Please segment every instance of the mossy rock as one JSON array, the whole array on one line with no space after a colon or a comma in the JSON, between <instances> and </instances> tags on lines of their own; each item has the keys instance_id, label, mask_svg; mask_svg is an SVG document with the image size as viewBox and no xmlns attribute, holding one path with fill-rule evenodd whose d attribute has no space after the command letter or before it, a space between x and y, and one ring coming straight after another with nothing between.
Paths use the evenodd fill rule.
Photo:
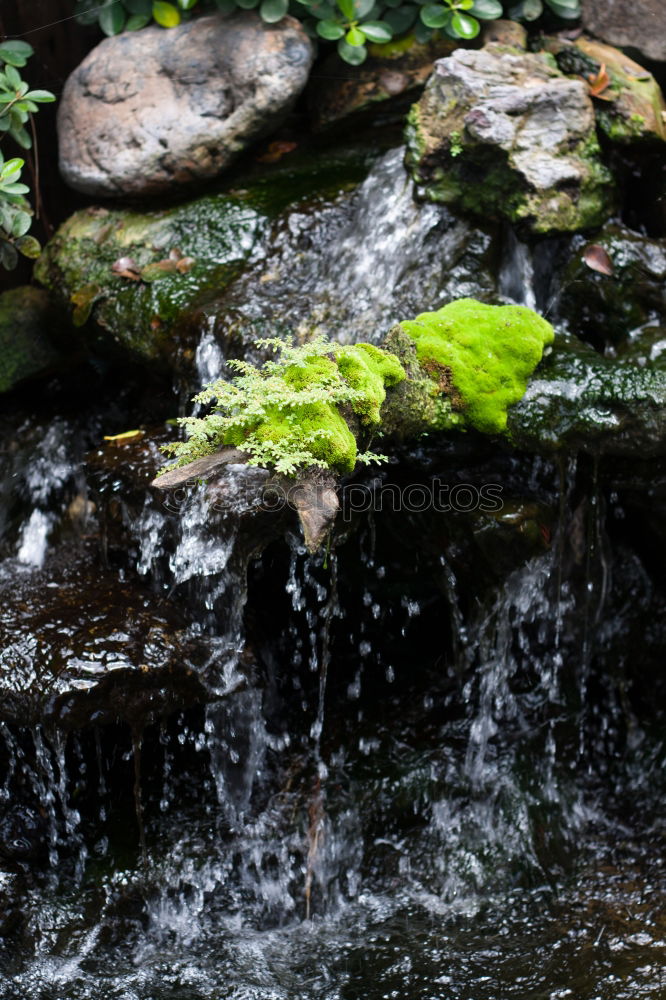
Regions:
<instances>
[{"instance_id":1,"label":"mossy rock","mask_svg":"<svg viewBox=\"0 0 666 1000\"><path fill-rule=\"evenodd\" d=\"M651 239L619 225L609 224L594 237L593 244L601 246L608 253L613 269L612 275L599 273L587 267L583 255L589 242L578 236L573 240L571 259L562 276L562 285L558 313L569 325L571 332L601 349L622 344L632 331L647 324L660 323L666 311L666 240Z\"/></svg>"},{"instance_id":2,"label":"mossy rock","mask_svg":"<svg viewBox=\"0 0 666 1000\"><path fill-rule=\"evenodd\" d=\"M460 416L457 421L485 433L502 433L506 430L508 409L523 397L530 376L540 361L544 351L554 340L554 332L550 324L531 309L517 305L491 306L469 299L462 299L450 303L436 312L424 313L412 320L401 322L401 328L414 340L421 367L438 382Z\"/></svg>"},{"instance_id":3,"label":"mossy rock","mask_svg":"<svg viewBox=\"0 0 666 1000\"><path fill-rule=\"evenodd\" d=\"M598 95L595 99L597 125L610 141L626 146L638 142L663 143L666 139L666 103L658 83L649 71L616 48L586 37L582 37L572 42L557 38L545 39L544 47L555 56L559 67L567 74L585 77L593 90L597 87Z\"/></svg>"},{"instance_id":4,"label":"mossy rock","mask_svg":"<svg viewBox=\"0 0 666 1000\"><path fill-rule=\"evenodd\" d=\"M548 53L526 53L493 43L478 51L458 49L449 57L438 62L420 101L411 109L406 130L407 162L423 197L484 218L506 219L536 233L573 231L601 225L610 215L614 205L614 184L610 173L602 161L596 135L594 112L585 81L566 78Z\"/></svg>"},{"instance_id":5,"label":"mossy rock","mask_svg":"<svg viewBox=\"0 0 666 1000\"><path fill-rule=\"evenodd\" d=\"M558 335L552 351L535 373L522 400L509 412L508 425L509 437L515 445L526 450L546 453L550 451L582 451L593 454L619 455L640 458L666 454L666 363L643 366L633 362L603 357L573 336Z\"/></svg>"},{"instance_id":6,"label":"mossy rock","mask_svg":"<svg viewBox=\"0 0 666 1000\"><path fill-rule=\"evenodd\" d=\"M47 291L27 286L6 291L0 295L0 392L7 392L26 379L45 375L57 368L63 362L63 356L51 340L55 328L58 324L58 317Z\"/></svg>"},{"instance_id":7,"label":"mossy rock","mask_svg":"<svg viewBox=\"0 0 666 1000\"><path fill-rule=\"evenodd\" d=\"M146 362L165 361L172 365L179 346L173 329L187 311L216 296L239 273L264 225L265 216L242 199L217 194L160 212L145 213L99 208L84 209L68 219L51 240L36 265L35 276L71 308L74 325L85 327L84 340L107 351L121 349ZM104 332L101 339L95 336L96 329Z\"/></svg>"}]
</instances>

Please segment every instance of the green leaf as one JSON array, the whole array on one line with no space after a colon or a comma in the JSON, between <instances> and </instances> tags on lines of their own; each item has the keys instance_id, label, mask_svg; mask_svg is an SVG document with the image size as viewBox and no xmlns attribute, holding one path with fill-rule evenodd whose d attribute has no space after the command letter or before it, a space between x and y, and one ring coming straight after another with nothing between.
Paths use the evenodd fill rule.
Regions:
<instances>
[{"instance_id":1,"label":"green leaf","mask_svg":"<svg viewBox=\"0 0 666 1000\"><path fill-rule=\"evenodd\" d=\"M242 9L252 9L256 8L259 4L260 0L236 0L236 6Z\"/></svg>"},{"instance_id":2,"label":"green leaf","mask_svg":"<svg viewBox=\"0 0 666 1000\"><path fill-rule=\"evenodd\" d=\"M24 257L31 259L36 259L40 256L42 248L38 240L32 236L27 235L22 237L16 241L15 246Z\"/></svg>"},{"instance_id":3,"label":"green leaf","mask_svg":"<svg viewBox=\"0 0 666 1000\"><path fill-rule=\"evenodd\" d=\"M372 22L367 22L360 25L361 30L366 37L372 42L382 44L391 40L393 36L393 32L389 24L383 21L376 21Z\"/></svg>"},{"instance_id":4,"label":"green leaf","mask_svg":"<svg viewBox=\"0 0 666 1000\"><path fill-rule=\"evenodd\" d=\"M337 40L343 37L345 33L344 27L333 21L323 20L317 22L316 27L317 34L322 38L328 40Z\"/></svg>"},{"instance_id":5,"label":"green leaf","mask_svg":"<svg viewBox=\"0 0 666 1000\"><path fill-rule=\"evenodd\" d=\"M24 195L29 193L30 189L27 185L20 183L5 183L3 182L0 188L3 193L15 195Z\"/></svg>"},{"instance_id":6,"label":"green leaf","mask_svg":"<svg viewBox=\"0 0 666 1000\"><path fill-rule=\"evenodd\" d=\"M11 230L12 236L19 238L24 236L28 231L32 223L31 216L26 212L20 211L16 213L13 221Z\"/></svg>"},{"instance_id":7,"label":"green leaf","mask_svg":"<svg viewBox=\"0 0 666 1000\"><path fill-rule=\"evenodd\" d=\"M5 68L4 74L9 85L9 86L15 90L19 90L23 81L15 67L10 65Z\"/></svg>"},{"instance_id":8,"label":"green leaf","mask_svg":"<svg viewBox=\"0 0 666 1000\"><path fill-rule=\"evenodd\" d=\"M535 20L543 13L543 6L541 0L521 0L521 3L513 7L509 11L509 17L516 20L525 20L530 21Z\"/></svg>"},{"instance_id":9,"label":"green leaf","mask_svg":"<svg viewBox=\"0 0 666 1000\"><path fill-rule=\"evenodd\" d=\"M150 23L152 19L151 15L132 14L128 19L125 26L125 31L136 31L141 29Z\"/></svg>"},{"instance_id":10,"label":"green leaf","mask_svg":"<svg viewBox=\"0 0 666 1000\"><path fill-rule=\"evenodd\" d=\"M421 44L424 44L430 41L433 37L434 33L433 29L428 27L419 19L414 26L414 36L417 42Z\"/></svg>"},{"instance_id":11,"label":"green leaf","mask_svg":"<svg viewBox=\"0 0 666 1000\"><path fill-rule=\"evenodd\" d=\"M367 49L363 46L350 46L344 39L340 39L337 44L337 50L340 57L346 62L351 65L359 65L363 63L367 57Z\"/></svg>"},{"instance_id":12,"label":"green leaf","mask_svg":"<svg viewBox=\"0 0 666 1000\"><path fill-rule=\"evenodd\" d=\"M557 5L555 6L569 8L573 11L575 10L580 15L580 4L579 0L546 0L547 6Z\"/></svg>"},{"instance_id":13,"label":"green leaf","mask_svg":"<svg viewBox=\"0 0 666 1000\"><path fill-rule=\"evenodd\" d=\"M95 25L98 23L99 9L99 5L91 7L89 0L77 0L74 17L77 23L87 26Z\"/></svg>"},{"instance_id":14,"label":"green leaf","mask_svg":"<svg viewBox=\"0 0 666 1000\"><path fill-rule=\"evenodd\" d=\"M353 4L354 14L354 18L357 20L361 20L369 14L375 4L375 0L354 0Z\"/></svg>"},{"instance_id":15,"label":"green leaf","mask_svg":"<svg viewBox=\"0 0 666 1000\"><path fill-rule=\"evenodd\" d=\"M20 40L8 40L0 43L0 59L9 65L17 67L22 67L26 65L27 61L34 53L32 46L25 42Z\"/></svg>"},{"instance_id":16,"label":"green leaf","mask_svg":"<svg viewBox=\"0 0 666 1000\"><path fill-rule=\"evenodd\" d=\"M32 139L26 130L21 127L12 126L10 133L13 139L24 149L32 149Z\"/></svg>"},{"instance_id":17,"label":"green leaf","mask_svg":"<svg viewBox=\"0 0 666 1000\"><path fill-rule=\"evenodd\" d=\"M420 10L420 18L423 24L430 28L437 29L447 27L451 20L452 16L452 12L441 4L427 4Z\"/></svg>"},{"instance_id":18,"label":"green leaf","mask_svg":"<svg viewBox=\"0 0 666 1000\"><path fill-rule=\"evenodd\" d=\"M178 4L182 10L189 11L197 4L198 0L178 0Z\"/></svg>"},{"instance_id":19,"label":"green leaf","mask_svg":"<svg viewBox=\"0 0 666 1000\"><path fill-rule=\"evenodd\" d=\"M126 13L121 0L115 0L103 8L99 14L99 23L101 28L105 35L112 36L119 34L123 30L126 20Z\"/></svg>"},{"instance_id":20,"label":"green leaf","mask_svg":"<svg viewBox=\"0 0 666 1000\"><path fill-rule=\"evenodd\" d=\"M479 22L475 18L455 11L451 19L450 30L458 37L467 40L474 38L479 34L480 30Z\"/></svg>"},{"instance_id":21,"label":"green leaf","mask_svg":"<svg viewBox=\"0 0 666 1000\"><path fill-rule=\"evenodd\" d=\"M124 6L131 15L138 15L152 18L152 0L123 0Z\"/></svg>"},{"instance_id":22,"label":"green leaf","mask_svg":"<svg viewBox=\"0 0 666 1000\"><path fill-rule=\"evenodd\" d=\"M466 11L471 9L474 4L474 0L454 0L454 9L459 10Z\"/></svg>"},{"instance_id":23,"label":"green leaf","mask_svg":"<svg viewBox=\"0 0 666 1000\"><path fill-rule=\"evenodd\" d=\"M503 8L502 3L497 0L474 0L473 6L470 9L471 13L479 19L490 20L501 18L503 14Z\"/></svg>"},{"instance_id":24,"label":"green leaf","mask_svg":"<svg viewBox=\"0 0 666 1000\"><path fill-rule=\"evenodd\" d=\"M412 26L418 15L418 8L414 5L408 5L394 9L390 9L385 12L383 19L390 27L395 36L401 35L407 32Z\"/></svg>"},{"instance_id":25,"label":"green leaf","mask_svg":"<svg viewBox=\"0 0 666 1000\"><path fill-rule=\"evenodd\" d=\"M289 0L262 0L260 8L260 15L263 21L267 23L276 23L283 19L287 13L289 4Z\"/></svg>"},{"instance_id":26,"label":"green leaf","mask_svg":"<svg viewBox=\"0 0 666 1000\"><path fill-rule=\"evenodd\" d=\"M56 100L55 94L45 90L36 90L32 91L28 91L24 96L25 99L41 103L50 103Z\"/></svg>"},{"instance_id":27,"label":"green leaf","mask_svg":"<svg viewBox=\"0 0 666 1000\"><path fill-rule=\"evenodd\" d=\"M354 18L354 0L336 0L337 5L342 13L348 21L352 21Z\"/></svg>"},{"instance_id":28,"label":"green leaf","mask_svg":"<svg viewBox=\"0 0 666 1000\"><path fill-rule=\"evenodd\" d=\"M14 270L18 262L18 254L14 246L9 241L2 241L0 244L0 262L6 270Z\"/></svg>"},{"instance_id":29,"label":"green leaf","mask_svg":"<svg viewBox=\"0 0 666 1000\"><path fill-rule=\"evenodd\" d=\"M327 2L312 4L309 11L317 20L330 20L335 21L339 19L339 10L335 5Z\"/></svg>"},{"instance_id":30,"label":"green leaf","mask_svg":"<svg viewBox=\"0 0 666 1000\"><path fill-rule=\"evenodd\" d=\"M5 162L0 171L0 179L5 180L14 176L15 176L17 180L20 175L21 171L25 164L24 160L20 158L14 158Z\"/></svg>"},{"instance_id":31,"label":"green leaf","mask_svg":"<svg viewBox=\"0 0 666 1000\"><path fill-rule=\"evenodd\" d=\"M153 18L161 27L169 28L177 26L181 21L181 13L176 7L164 0L154 0L152 7Z\"/></svg>"},{"instance_id":32,"label":"green leaf","mask_svg":"<svg viewBox=\"0 0 666 1000\"><path fill-rule=\"evenodd\" d=\"M554 14L563 19L576 19L580 17L581 11L579 5L572 6L559 0L547 0L548 5Z\"/></svg>"},{"instance_id":33,"label":"green leaf","mask_svg":"<svg viewBox=\"0 0 666 1000\"><path fill-rule=\"evenodd\" d=\"M365 36L362 30L358 28L351 28L346 34L344 39L349 46L356 47L363 46L365 42Z\"/></svg>"}]
</instances>

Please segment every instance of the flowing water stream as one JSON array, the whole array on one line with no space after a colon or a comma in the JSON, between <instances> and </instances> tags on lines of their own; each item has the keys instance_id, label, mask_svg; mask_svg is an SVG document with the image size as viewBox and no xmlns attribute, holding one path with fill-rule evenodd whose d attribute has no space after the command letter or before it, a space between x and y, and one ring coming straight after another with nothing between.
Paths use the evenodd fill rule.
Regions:
<instances>
[{"instance_id":1,"label":"flowing water stream","mask_svg":"<svg viewBox=\"0 0 666 1000\"><path fill-rule=\"evenodd\" d=\"M257 503L263 473L233 466L211 492L198 485L161 500L144 488L160 458L153 444L138 443L118 458L97 444L112 411L105 402L80 417L63 416L57 391L41 416L25 421L6 415L2 498L2 707L0 729L0 997L4 1000L526 1000L661 1000L666 996L665 779L661 668L665 643L663 575L641 512L635 472L574 456L560 461L497 452L474 440L438 448L427 442L364 482L378 497L386 487L498 484L503 491L502 511L395 509L387 502L362 515L345 507L329 552L308 556L294 520L265 512ZM233 293L250 315L302 282L292 307L325 320L339 280L360 300L360 334L385 330L418 293L429 308L466 288L455 267L460 224L434 206L418 212L400 186L399 156L391 154L380 162L333 227L340 267L332 280L330 244L301 253L289 275L279 273L312 220L293 212L282 243L252 266L278 275L249 292L251 269ZM497 280L499 295L535 305L531 251L508 233ZM203 324L195 362L202 382L219 374L224 353L215 321ZM415 262L439 259L442 274L425 293ZM376 296L376 266L395 297ZM344 308L333 325L349 329Z\"/></svg>"}]
</instances>

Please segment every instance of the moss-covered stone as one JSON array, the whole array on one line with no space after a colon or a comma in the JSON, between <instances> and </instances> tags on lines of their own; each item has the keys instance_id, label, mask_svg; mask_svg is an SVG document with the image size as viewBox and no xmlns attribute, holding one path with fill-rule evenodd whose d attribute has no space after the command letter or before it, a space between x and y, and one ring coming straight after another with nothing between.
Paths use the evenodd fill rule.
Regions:
<instances>
[{"instance_id":1,"label":"moss-covered stone","mask_svg":"<svg viewBox=\"0 0 666 1000\"><path fill-rule=\"evenodd\" d=\"M91 208L76 213L59 229L36 264L36 277L70 306L75 324L83 326L90 316L106 333L105 344L119 346L145 361L155 361L174 352L173 327L183 312L216 295L239 272L264 224L264 216L238 197L211 196L160 212L147 213Z\"/></svg>"},{"instance_id":2,"label":"moss-covered stone","mask_svg":"<svg viewBox=\"0 0 666 1000\"><path fill-rule=\"evenodd\" d=\"M292 389L302 392L330 386L341 378L359 395L350 402L351 411L358 417L362 426L375 427L380 424L380 409L386 397L386 390L404 380L405 372L397 358L385 351L372 345L362 344L337 349L331 357L315 356L308 358L305 364L288 366L284 373L284 381ZM338 405L324 402L309 402L282 407L275 406L268 409L263 419L252 431L261 442L269 442L295 452L307 448L324 467L348 474L354 470L358 453L357 438ZM243 448L245 433L231 432L223 442Z\"/></svg>"},{"instance_id":3,"label":"moss-covered stone","mask_svg":"<svg viewBox=\"0 0 666 1000\"><path fill-rule=\"evenodd\" d=\"M525 53L492 43L480 51L458 50L450 57L439 61L420 101L410 111L406 132L408 164L423 196L487 218L505 218L539 233L574 230L600 225L611 213L614 201L612 176L602 161L596 137L593 106L584 81L568 79L559 71L549 53Z\"/></svg>"},{"instance_id":4,"label":"moss-covered stone","mask_svg":"<svg viewBox=\"0 0 666 1000\"><path fill-rule=\"evenodd\" d=\"M437 380L452 399L454 408L460 412L466 424L486 433L501 433L506 429L508 408L522 398L529 378L541 359L545 348L553 342L554 332L549 323L529 308L515 305L490 306L468 298L450 303L437 312L424 313L410 321L404 321L400 326L414 339L421 366Z\"/></svg>"},{"instance_id":5,"label":"moss-covered stone","mask_svg":"<svg viewBox=\"0 0 666 1000\"><path fill-rule=\"evenodd\" d=\"M625 145L641 142L663 142L666 138L666 103L658 83L649 71L616 48L586 37L581 37L572 42L557 37L545 39L544 45L555 57L560 68L567 74L581 76L588 80L592 93L596 89L598 94L595 104L596 119L601 131L613 142Z\"/></svg>"},{"instance_id":6,"label":"moss-covered stone","mask_svg":"<svg viewBox=\"0 0 666 1000\"><path fill-rule=\"evenodd\" d=\"M58 321L49 294L40 289L26 286L7 291L0 295L0 392L6 392L25 379L42 375L54 369L62 360L62 356L50 338Z\"/></svg>"},{"instance_id":7,"label":"moss-covered stone","mask_svg":"<svg viewBox=\"0 0 666 1000\"><path fill-rule=\"evenodd\" d=\"M558 335L552 351L531 380L523 399L509 411L508 427L509 437L516 446L541 453L552 451L584 451L589 453L648 457L666 454L666 365L664 361L649 366L603 357L575 337Z\"/></svg>"}]
</instances>

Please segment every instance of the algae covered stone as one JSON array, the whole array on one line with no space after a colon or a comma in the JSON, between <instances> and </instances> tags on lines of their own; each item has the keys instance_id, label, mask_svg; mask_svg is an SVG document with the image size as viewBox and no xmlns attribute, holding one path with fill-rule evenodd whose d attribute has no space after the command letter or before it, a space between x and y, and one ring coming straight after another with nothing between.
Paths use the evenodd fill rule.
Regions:
<instances>
[{"instance_id":1,"label":"algae covered stone","mask_svg":"<svg viewBox=\"0 0 666 1000\"><path fill-rule=\"evenodd\" d=\"M597 456L602 454L645 458L666 455L666 363L662 356L649 365L605 357L573 336L558 334L551 354L544 361L520 402L510 410L508 428L512 443L518 447L538 453L553 451L586 452Z\"/></svg>"},{"instance_id":2,"label":"algae covered stone","mask_svg":"<svg viewBox=\"0 0 666 1000\"><path fill-rule=\"evenodd\" d=\"M554 55L561 70L567 74L581 76L587 79L592 90L597 92L595 107L597 124L610 141L623 145L630 145L637 142L662 143L666 138L666 103L658 83L649 71L616 48L582 36L573 42L559 37L544 39L545 48Z\"/></svg>"},{"instance_id":3,"label":"algae covered stone","mask_svg":"<svg viewBox=\"0 0 666 1000\"><path fill-rule=\"evenodd\" d=\"M0 392L6 392L25 379L42 375L54 369L63 358L50 336L57 322L55 311L47 293L43 290L26 286L10 290L0 294Z\"/></svg>"},{"instance_id":4,"label":"algae covered stone","mask_svg":"<svg viewBox=\"0 0 666 1000\"><path fill-rule=\"evenodd\" d=\"M596 136L594 111L585 81L564 77L550 54L521 52L493 43L478 51L458 49L450 57L439 60L419 102L411 108L406 135L408 147L407 162L423 196L483 217L506 218L539 233L576 230L602 224L613 210L613 180L602 161Z\"/></svg>"},{"instance_id":5,"label":"algae covered stone","mask_svg":"<svg viewBox=\"0 0 666 1000\"><path fill-rule=\"evenodd\" d=\"M76 213L61 226L36 264L35 277L70 307L75 325L84 326L90 316L106 335L95 339L95 346L110 350L121 348L143 361L163 360L172 365L179 346L173 336L174 325L184 313L217 295L238 274L264 225L266 216L239 198L214 194L164 211L146 213L92 207Z\"/></svg>"},{"instance_id":6,"label":"algae covered stone","mask_svg":"<svg viewBox=\"0 0 666 1000\"><path fill-rule=\"evenodd\" d=\"M444 383L454 403L468 425L486 433L501 433L507 428L507 409L523 397L530 376L542 358L544 350L554 340L554 331L547 321L527 307L515 305L491 306L469 299L460 299L435 312L425 313L401 324L402 329L414 340L421 365Z\"/></svg>"}]
</instances>

